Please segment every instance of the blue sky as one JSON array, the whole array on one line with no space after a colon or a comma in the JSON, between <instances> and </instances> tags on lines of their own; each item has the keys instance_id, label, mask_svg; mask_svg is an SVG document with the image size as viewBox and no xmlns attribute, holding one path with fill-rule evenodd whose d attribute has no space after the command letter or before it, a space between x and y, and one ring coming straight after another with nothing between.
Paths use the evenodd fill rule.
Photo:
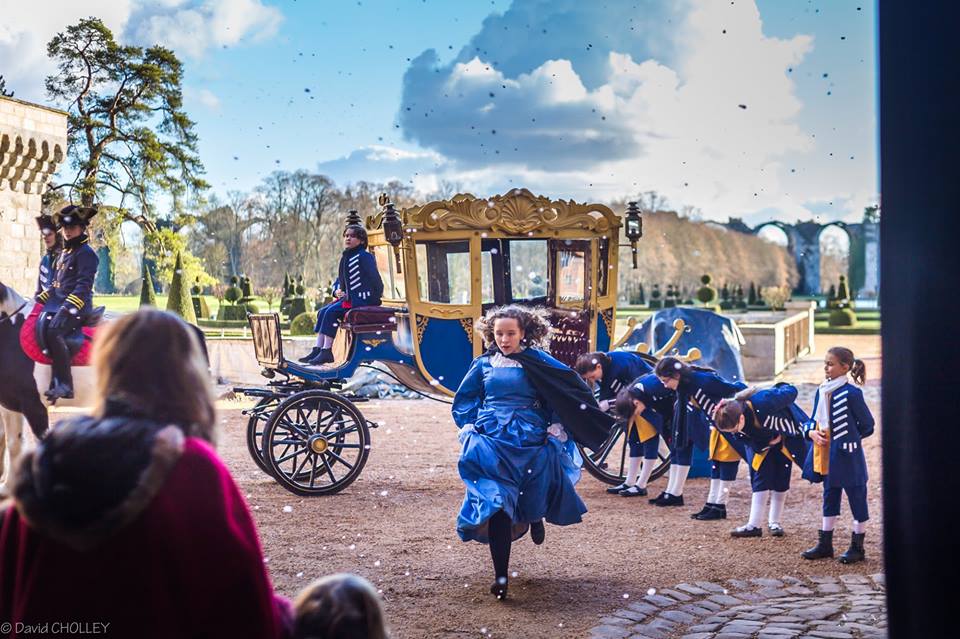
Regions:
<instances>
[{"instance_id":1,"label":"blue sky","mask_svg":"<svg viewBox=\"0 0 960 639\"><path fill-rule=\"evenodd\" d=\"M711 0L645 1L507 0L456 2L433 0L290 1L248 0L92 0L37 12L14 0L0 0L0 12L10 18L0 29L0 69L19 98L42 102L43 46L52 34L84 15L100 15L123 41L168 44L185 62L185 103L198 128L201 155L215 192L252 189L270 170L306 168L326 172L339 183L397 178L427 193L443 179L480 195L522 186L556 197L598 201L657 189L675 208L697 207L705 218L858 220L864 206L877 201L875 9L872 2L847 1Z\"/></svg>"}]
</instances>

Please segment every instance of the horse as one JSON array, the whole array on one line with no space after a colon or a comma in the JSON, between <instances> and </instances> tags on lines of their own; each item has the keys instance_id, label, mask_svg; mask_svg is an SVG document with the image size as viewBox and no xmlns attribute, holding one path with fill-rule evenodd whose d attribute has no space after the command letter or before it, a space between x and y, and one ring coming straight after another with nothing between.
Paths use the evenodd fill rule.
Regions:
<instances>
[{"instance_id":1,"label":"horse","mask_svg":"<svg viewBox=\"0 0 960 639\"><path fill-rule=\"evenodd\" d=\"M0 420L3 428L0 432L0 475L4 476L0 481L0 494L8 493L11 470L22 449L23 421L26 420L37 440L43 437L49 426L49 418L47 408L42 399L42 393L49 385L52 374L51 365L37 363L23 351L20 341L21 330L34 309L35 301L22 297L15 289L0 283ZM85 407L93 405L95 382L90 366L73 366L74 400L58 399L58 406ZM5 469L4 454L6 448L11 463Z\"/></svg>"}]
</instances>

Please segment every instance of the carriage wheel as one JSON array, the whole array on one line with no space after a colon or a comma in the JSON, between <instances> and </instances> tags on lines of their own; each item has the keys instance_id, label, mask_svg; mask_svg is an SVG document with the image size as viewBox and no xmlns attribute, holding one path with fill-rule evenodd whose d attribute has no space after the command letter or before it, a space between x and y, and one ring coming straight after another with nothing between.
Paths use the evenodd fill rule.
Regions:
<instances>
[{"instance_id":1,"label":"carriage wheel","mask_svg":"<svg viewBox=\"0 0 960 639\"><path fill-rule=\"evenodd\" d=\"M618 422L611 431L610 435L600 450L596 451L589 450L578 444L584 461L583 466L589 473L602 482L612 485L617 485L625 482L629 450L623 422ZM669 469L671 455L667 444L661 436L658 461L650 477L650 481L660 477Z\"/></svg>"},{"instance_id":2,"label":"carriage wheel","mask_svg":"<svg viewBox=\"0 0 960 639\"><path fill-rule=\"evenodd\" d=\"M370 445L370 435L366 421L353 403L331 392L320 390L309 390L297 393L283 400L269 418L262 435L262 456L270 472L283 487L296 494L307 496L333 494L345 488L358 477L368 457Z\"/></svg>"},{"instance_id":3,"label":"carriage wheel","mask_svg":"<svg viewBox=\"0 0 960 639\"><path fill-rule=\"evenodd\" d=\"M262 455L262 436L268 421L272 413L280 404L282 396L262 397L250 411L246 434L248 451L258 467L266 473L272 474Z\"/></svg>"}]
</instances>

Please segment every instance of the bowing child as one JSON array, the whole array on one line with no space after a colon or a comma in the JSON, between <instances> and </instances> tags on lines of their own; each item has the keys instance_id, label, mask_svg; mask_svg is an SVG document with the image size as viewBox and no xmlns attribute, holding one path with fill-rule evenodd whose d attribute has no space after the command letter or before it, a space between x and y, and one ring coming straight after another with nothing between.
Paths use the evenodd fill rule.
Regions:
<instances>
[{"instance_id":1,"label":"bowing child","mask_svg":"<svg viewBox=\"0 0 960 639\"><path fill-rule=\"evenodd\" d=\"M814 483L824 483L822 521L817 545L801 553L803 558L812 560L833 557L833 532L836 520L839 515L842 493L846 493L853 518L853 529L850 547L839 558L840 563L855 563L865 559L864 542L866 526L869 516L866 494L868 476L862 441L873 433L875 423L861 391L851 380L862 386L866 379L865 365L849 348L835 347L828 350L824 361L825 380L818 389L814 397L813 420L808 426L807 435L813 444L807 454L802 476Z\"/></svg>"},{"instance_id":2,"label":"bowing child","mask_svg":"<svg viewBox=\"0 0 960 639\"><path fill-rule=\"evenodd\" d=\"M627 421L627 439L629 447L628 471L624 483L619 486L607 489L607 493L615 493L625 497L643 496L647 495L647 483L658 461L661 435L665 424L671 424L675 394L664 386L654 374L651 373L640 377L627 386L622 388L617 395L615 407L618 415Z\"/></svg>"},{"instance_id":3,"label":"bowing child","mask_svg":"<svg viewBox=\"0 0 960 639\"><path fill-rule=\"evenodd\" d=\"M711 418L720 400L730 397L747 387L739 382L729 382L710 369L690 365L673 356L663 358L656 364L655 373L665 387L676 392L675 410L673 414L670 476L666 490L650 503L662 506L683 505L683 491L691 460L694 445L702 449L709 449ZM725 505L722 512L725 516Z\"/></svg>"},{"instance_id":4,"label":"bowing child","mask_svg":"<svg viewBox=\"0 0 960 639\"><path fill-rule=\"evenodd\" d=\"M598 386L600 408L606 411L613 407L616 398L621 389L627 387L635 380L641 376L652 372L653 368L639 353L627 351L613 351L608 353L600 352L589 352L578 357L574 367L577 372L591 387Z\"/></svg>"},{"instance_id":5,"label":"bowing child","mask_svg":"<svg viewBox=\"0 0 960 639\"><path fill-rule=\"evenodd\" d=\"M795 403L797 388L789 384L779 383L773 387L764 389L750 388L736 394L733 399L721 400L714 415L716 427L721 433L734 435L736 446L749 466L752 494L750 515L747 523L731 531L731 536L737 538L762 536L762 519L769 499L768 529L772 536L783 537L782 515L791 476L791 460L801 464L805 456L806 448L803 430L807 417Z\"/></svg>"}]
</instances>

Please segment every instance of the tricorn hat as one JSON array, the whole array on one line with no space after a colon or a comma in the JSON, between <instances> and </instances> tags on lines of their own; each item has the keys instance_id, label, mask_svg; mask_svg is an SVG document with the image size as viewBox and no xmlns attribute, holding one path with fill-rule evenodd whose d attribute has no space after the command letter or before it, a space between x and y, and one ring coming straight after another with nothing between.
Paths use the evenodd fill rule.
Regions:
<instances>
[{"instance_id":1,"label":"tricorn hat","mask_svg":"<svg viewBox=\"0 0 960 639\"><path fill-rule=\"evenodd\" d=\"M69 226L81 226L86 227L89 223L90 219L96 215L99 210L95 207L91 207L72 205L68 205L54 215L54 220L58 227Z\"/></svg>"},{"instance_id":2,"label":"tricorn hat","mask_svg":"<svg viewBox=\"0 0 960 639\"><path fill-rule=\"evenodd\" d=\"M53 217L47 214L43 214L35 218L35 219L39 229L41 230L48 229L55 231L57 227Z\"/></svg>"}]
</instances>

